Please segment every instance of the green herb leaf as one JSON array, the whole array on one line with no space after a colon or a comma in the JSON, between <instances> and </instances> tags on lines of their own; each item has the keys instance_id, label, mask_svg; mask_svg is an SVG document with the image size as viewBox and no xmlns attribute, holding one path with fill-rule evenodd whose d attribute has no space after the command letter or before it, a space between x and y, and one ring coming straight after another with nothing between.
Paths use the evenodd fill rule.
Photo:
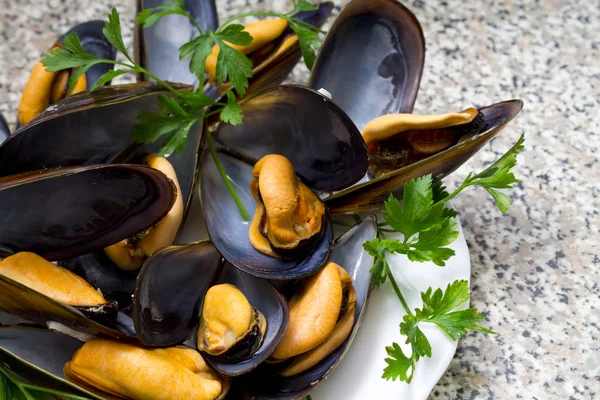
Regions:
<instances>
[{"instance_id":1,"label":"green herb leaf","mask_svg":"<svg viewBox=\"0 0 600 400\"><path fill-rule=\"evenodd\" d=\"M412 380L414 373L416 361L413 357L407 357L397 343L393 343L391 346L386 347L386 351L389 357L384 360L388 365L385 367L382 378L395 381L397 379L410 383Z\"/></svg>"},{"instance_id":2,"label":"green herb leaf","mask_svg":"<svg viewBox=\"0 0 600 400\"><path fill-rule=\"evenodd\" d=\"M211 35L208 33L197 37L191 41L181 46L179 50L179 57L181 61L191 57L189 68L192 73L196 75L199 79L204 80L206 58L211 54L213 40Z\"/></svg>"},{"instance_id":3,"label":"green herb leaf","mask_svg":"<svg viewBox=\"0 0 600 400\"><path fill-rule=\"evenodd\" d=\"M180 128L176 130L168 136L158 153L161 157L162 156L168 157L175 152L180 153L183 151L187 138L189 132L191 128L195 121L188 121L188 123Z\"/></svg>"},{"instance_id":4,"label":"green herb leaf","mask_svg":"<svg viewBox=\"0 0 600 400\"><path fill-rule=\"evenodd\" d=\"M158 5L157 7L144 10L138 14L137 19L137 23L144 26L142 27L146 29L152 26L161 18L165 16L170 15L176 14L181 15L188 16L188 12L185 8L183 0L175 0L170 3L166 3Z\"/></svg>"},{"instance_id":5,"label":"green herb leaf","mask_svg":"<svg viewBox=\"0 0 600 400\"><path fill-rule=\"evenodd\" d=\"M306 11L310 11L317 10L318 6L306 0L294 0L294 9L291 13Z\"/></svg>"},{"instance_id":6,"label":"green herb leaf","mask_svg":"<svg viewBox=\"0 0 600 400\"><path fill-rule=\"evenodd\" d=\"M180 94L179 98L182 103L190 108L195 110L199 110L207 106L216 105L215 101L201 92L184 92Z\"/></svg>"},{"instance_id":7,"label":"green herb leaf","mask_svg":"<svg viewBox=\"0 0 600 400\"><path fill-rule=\"evenodd\" d=\"M321 43L318 32L307 29L300 25L293 22L289 25L296 34L298 38L302 53L305 64L309 70L312 70L313 65L316 58L316 50L320 47Z\"/></svg>"},{"instance_id":8,"label":"green herb leaf","mask_svg":"<svg viewBox=\"0 0 600 400\"><path fill-rule=\"evenodd\" d=\"M70 47L77 50L77 52L66 48L57 48L52 50L41 58L42 64L48 72L55 72L63 70L101 62L101 60L94 57L85 52L80 44L76 33L71 33L65 37L65 42L69 41L78 43ZM78 52L80 48L83 52Z\"/></svg>"},{"instance_id":9,"label":"green herb leaf","mask_svg":"<svg viewBox=\"0 0 600 400\"><path fill-rule=\"evenodd\" d=\"M243 118L241 106L237 103L235 95L232 91L227 91L227 104L222 110L220 114L220 119L224 122L229 123L233 125L237 125L241 123Z\"/></svg>"},{"instance_id":10,"label":"green herb leaf","mask_svg":"<svg viewBox=\"0 0 600 400\"><path fill-rule=\"evenodd\" d=\"M114 7L108 17L108 22L106 22L103 29L103 33L107 40L118 50L132 63L135 63L131 58L128 53L122 37L120 22L120 17L118 11Z\"/></svg>"},{"instance_id":11,"label":"green herb leaf","mask_svg":"<svg viewBox=\"0 0 600 400\"><path fill-rule=\"evenodd\" d=\"M246 46L251 44L252 40L252 36L248 32L244 31L245 27L240 24L234 24L226 26L222 31L217 33L213 33L219 40L227 42L231 44L242 46Z\"/></svg>"},{"instance_id":12,"label":"green herb leaf","mask_svg":"<svg viewBox=\"0 0 600 400\"><path fill-rule=\"evenodd\" d=\"M417 261L421 262L430 261L434 262L437 266L445 266L445 261L455 255L455 250L443 247L450 244L457 238L459 234L456 222L453 217L447 217L430 229L420 232L417 242L410 243L410 247L407 253L408 258L412 261Z\"/></svg>"},{"instance_id":13,"label":"green herb leaf","mask_svg":"<svg viewBox=\"0 0 600 400\"><path fill-rule=\"evenodd\" d=\"M187 125L189 121L181 118L152 112L143 112L138 118L141 123L134 126L132 134L132 139L139 143L152 143L168 133L181 129Z\"/></svg>"},{"instance_id":14,"label":"green herb leaf","mask_svg":"<svg viewBox=\"0 0 600 400\"><path fill-rule=\"evenodd\" d=\"M114 70L110 70L104 74L90 87L89 92L93 91L97 88L104 85L113 79L119 76L128 73L133 72L135 71L129 70L124 70L118 69L116 70L112 69Z\"/></svg>"},{"instance_id":15,"label":"green herb leaf","mask_svg":"<svg viewBox=\"0 0 600 400\"><path fill-rule=\"evenodd\" d=\"M168 115L172 115L185 118L191 117L190 116L175 99L167 95L158 95L158 105L161 110L164 113Z\"/></svg>"},{"instance_id":16,"label":"green herb leaf","mask_svg":"<svg viewBox=\"0 0 600 400\"><path fill-rule=\"evenodd\" d=\"M431 346L428 340L424 334L420 329L418 325L420 321L418 318L413 315L404 315L403 321L400 325L400 333L407 336L406 343L411 345L412 352L420 357L431 357Z\"/></svg>"},{"instance_id":17,"label":"green herb leaf","mask_svg":"<svg viewBox=\"0 0 600 400\"><path fill-rule=\"evenodd\" d=\"M252 75L252 70L253 64L243 53L229 46L217 38L217 43L219 46L219 54L217 60L216 75L217 81L221 84L227 81L228 76L232 85L240 96L244 94L248 86L248 80Z\"/></svg>"}]
</instances>

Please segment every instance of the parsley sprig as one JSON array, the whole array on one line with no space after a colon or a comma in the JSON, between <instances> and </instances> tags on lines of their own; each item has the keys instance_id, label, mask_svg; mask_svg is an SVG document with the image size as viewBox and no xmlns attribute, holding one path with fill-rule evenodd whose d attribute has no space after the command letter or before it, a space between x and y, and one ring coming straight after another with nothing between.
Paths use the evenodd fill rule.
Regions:
<instances>
[{"instance_id":1,"label":"parsley sprig","mask_svg":"<svg viewBox=\"0 0 600 400\"><path fill-rule=\"evenodd\" d=\"M0 363L0 400L49 400L59 398L63 399L84 400L90 400L86 397L78 396L56 390L29 384L23 382L18 378L7 368Z\"/></svg>"},{"instance_id":2,"label":"parsley sprig","mask_svg":"<svg viewBox=\"0 0 600 400\"><path fill-rule=\"evenodd\" d=\"M452 339L457 340L466 335L468 329L491 333L495 333L477 324L485 319L475 308L453 311L469 300L468 282L463 280L450 283L445 291L429 289L421 294L422 308L411 310L394 278L386 258L387 254L405 254L410 261L423 262L429 261L443 268L448 259L455 255L455 251L447 247L456 239L459 233L455 220L456 212L445 204L469 186L480 186L490 193L501 212L506 212L511 204L510 197L500 190L511 188L519 182L511 171L516 164L518 154L523 150L524 138L523 134L510 150L488 168L477 174L469 173L462 184L450 194L440 182L433 182L431 175L412 180L404 186L402 205L393 195L386 202L383 214L385 221L378 226L378 237L363 244L364 248L375 259L371 272L375 289L389 280L406 313L399 330L411 348L410 355L405 354L397 342L385 348L389 357L385 359L387 366L384 370L383 378L411 382L417 363L421 357L432 357L431 346L427 338L419 327L420 323L434 323ZM402 233L402 239L388 239L386 233Z\"/></svg>"},{"instance_id":3,"label":"parsley sprig","mask_svg":"<svg viewBox=\"0 0 600 400\"><path fill-rule=\"evenodd\" d=\"M104 74L90 88L90 92L118 76L128 73L141 73L153 79L167 89L172 95L158 95L159 112L144 112L139 117L140 123L133 128L132 137L137 143L151 143L164 138L159 154L167 157L173 153L183 151L190 130L194 124L216 113L222 122L237 125L243 121L242 110L233 91L228 91L223 101L215 101L201 92L203 85L198 85L192 92L178 90L135 62L127 51L122 38L119 13L113 8L103 29L104 36L126 58L125 62L97 58L86 52L75 32L66 36L62 48L54 49L42 59L42 63L50 73L71 68L77 68L69 80L69 89L73 87L78 78L96 64L107 63L119 67ZM137 17L137 23L148 29L163 17L174 14L186 16L198 31L198 36L180 47L178 56L182 60L189 60L189 69L198 78L199 82L204 82L207 57L212 53L213 43L219 47L216 68L216 78L219 85L229 81L234 91L240 96L244 95L252 75L253 61L231 45L245 46L251 44L253 37L239 24L230 24L237 19L250 16L271 16L286 19L298 37L306 65L312 67L319 42L318 36L321 30L292 16L298 12L316 10L317 6L306 0L295 0L293 10L285 14L261 12L251 12L232 17L215 31L203 30L184 6L184 0L174 0L140 12ZM210 132L206 132L209 148L222 176L244 219L248 220L248 215L217 159Z\"/></svg>"}]
</instances>

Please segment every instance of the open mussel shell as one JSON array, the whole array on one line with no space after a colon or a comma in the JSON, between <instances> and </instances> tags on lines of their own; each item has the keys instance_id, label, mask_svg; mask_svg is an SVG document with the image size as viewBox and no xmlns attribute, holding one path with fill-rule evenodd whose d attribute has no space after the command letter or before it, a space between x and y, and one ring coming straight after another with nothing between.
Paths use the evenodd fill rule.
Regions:
<instances>
[{"instance_id":1,"label":"open mussel shell","mask_svg":"<svg viewBox=\"0 0 600 400\"><path fill-rule=\"evenodd\" d=\"M176 191L172 182L161 172L148 167L129 165L102 165L85 167L72 167L26 173L0 178L0 218L3 222L0 228L0 247L14 251L30 251L50 260L62 259L84 254L92 250L105 247L143 231L162 219L170 209L175 201Z\"/></svg>"},{"instance_id":2,"label":"open mussel shell","mask_svg":"<svg viewBox=\"0 0 600 400\"><path fill-rule=\"evenodd\" d=\"M285 299L268 280L255 277L236 268L229 263L225 263L217 284L227 283L236 286L244 295L252 306L259 310L264 316L267 322L267 328L258 350L248 357L241 360L227 360L227 353L222 356L215 357L205 353L203 355L207 362L219 373L230 376L237 376L253 370L270 356L282 338L287 328L289 317L289 308Z\"/></svg>"},{"instance_id":3,"label":"open mussel shell","mask_svg":"<svg viewBox=\"0 0 600 400\"><path fill-rule=\"evenodd\" d=\"M64 364L69 361L77 350L84 344L76 338L39 328L22 326L0 326L0 361L10 367L12 371L34 384L88 398L102 400L106 398L96 395L73 383L66 380L63 371Z\"/></svg>"},{"instance_id":4,"label":"open mussel shell","mask_svg":"<svg viewBox=\"0 0 600 400\"><path fill-rule=\"evenodd\" d=\"M91 93L83 93L68 97L52 106L28 124L20 129L0 146L0 176L4 176L28 171L59 167L112 163L118 162L137 163L143 161L143 155L156 151L160 143L142 146L132 141L131 134L134 126L139 123L138 117L143 112L158 111L156 96L170 94L160 84L144 83L112 86L100 88ZM193 187L196 181L197 161L197 151L200 145L203 129L203 122L198 122L190 131L184 152L171 155L169 160L175 169L181 187L184 204L189 204ZM174 84L178 90L191 90L190 86Z\"/></svg>"},{"instance_id":5,"label":"open mussel shell","mask_svg":"<svg viewBox=\"0 0 600 400\"><path fill-rule=\"evenodd\" d=\"M259 91L279 85L283 82L302 58L302 54L299 42L291 40L286 48L280 47L278 52L274 54L257 67L249 81L249 85L244 98L246 98ZM317 27L321 27L325 22L333 9L333 2L324 2L319 4L316 10L307 11L296 13L293 17L306 22ZM289 27L284 31L283 35L289 35L294 33Z\"/></svg>"},{"instance_id":6,"label":"open mussel shell","mask_svg":"<svg viewBox=\"0 0 600 400\"><path fill-rule=\"evenodd\" d=\"M45 295L7 277L0 275L0 310L4 311L28 321L38 323L51 329L75 335L79 332L92 335L100 335L118 338L130 338L135 337L130 318L123 314L116 316L116 305L112 303L96 307L90 307L86 310L59 302Z\"/></svg>"},{"instance_id":7,"label":"open mussel shell","mask_svg":"<svg viewBox=\"0 0 600 400\"><path fill-rule=\"evenodd\" d=\"M19 129L22 121L28 122L39 113L50 103L54 103L59 99L69 95L67 88L67 77L72 75L74 69L68 69L58 74L45 71L44 67L38 62L33 69L32 74L24 90L19 109L19 117L16 122ZM116 49L105 37L103 33L104 21L94 20L77 25L58 38L52 49L62 47L66 36L73 33L77 35L84 50L96 58L114 60L116 56ZM91 87L100 77L113 68L111 63L99 63L89 68L85 73L85 81L78 80L74 88L75 93ZM47 79L51 79L51 88L47 86Z\"/></svg>"},{"instance_id":8,"label":"open mussel shell","mask_svg":"<svg viewBox=\"0 0 600 400\"><path fill-rule=\"evenodd\" d=\"M256 208L256 202L250 191L253 165L266 154L278 154L287 157L292 164L298 177L310 188L316 190L332 190L345 187L355 182L365 173L367 165L366 146L354 124L334 103L320 93L301 86L290 85L268 89L240 104L246 120L240 125L219 124L216 128L215 139L220 148L219 157L225 172L235 188L242 204L252 214ZM324 222L324 234L307 258L296 260L285 260L268 256L255 249L250 242L248 235L249 223L242 218L210 154L206 152L200 162L200 197L209 235L217 248L231 264L251 274L268 279L295 279L310 275L324 266L328 259L332 240L331 226L327 218Z\"/></svg>"},{"instance_id":9,"label":"open mussel shell","mask_svg":"<svg viewBox=\"0 0 600 400\"><path fill-rule=\"evenodd\" d=\"M248 98L258 92L281 84L287 77L298 63L302 57L300 45L292 29L288 26L278 38L274 42L276 45L273 51L271 51L267 57L260 61L255 63L252 76L249 80L249 85L243 98ZM324 2L319 4L316 10L306 11L296 13L292 17L306 22L317 27L321 27L325 22L333 10L333 2ZM205 94L215 99L217 99L223 91L229 88L228 83L220 90L216 86L208 84L205 88Z\"/></svg>"},{"instance_id":10,"label":"open mussel shell","mask_svg":"<svg viewBox=\"0 0 600 400\"><path fill-rule=\"evenodd\" d=\"M93 20L75 26L58 39L57 43L63 43L65 37L72 33L76 33L80 40L83 49L94 57L102 59L115 60L116 56L116 50L112 44L107 40L103 33L105 21L99 20ZM100 77L113 68L113 64L103 63L99 63L88 69L85 74L88 88L98 81ZM109 85L110 81L105 84Z\"/></svg>"},{"instance_id":11,"label":"open mussel shell","mask_svg":"<svg viewBox=\"0 0 600 400\"><path fill-rule=\"evenodd\" d=\"M367 150L361 135L353 123L343 111L327 97L318 92L299 85L284 85L266 90L240 103L245 119L241 125L220 124L214 134L215 140L227 151L252 165L267 154L281 154L290 160L298 176L310 188L316 190L334 190L346 187L354 183L363 176L367 168Z\"/></svg>"},{"instance_id":12,"label":"open mussel shell","mask_svg":"<svg viewBox=\"0 0 600 400\"><path fill-rule=\"evenodd\" d=\"M119 310L129 308L132 304L132 296L134 292L138 271L125 271L114 264L108 257L103 250L96 250L96 251L76 257L58 261L57 264L67 269L81 277L108 298L117 302Z\"/></svg>"},{"instance_id":13,"label":"open mussel shell","mask_svg":"<svg viewBox=\"0 0 600 400\"><path fill-rule=\"evenodd\" d=\"M246 272L259 277L270 279L295 279L310 275L322 268L329 258L333 238L330 221L327 217L323 224L325 229L322 238L316 243L314 248L305 258L296 260L286 260L265 255L254 248L249 239L249 221L244 221L219 172L210 154L206 152L201 161L201 175L200 180L201 194L201 201L209 235L215 245L226 259L235 266ZM253 166L222 152L218 152L218 156L229 179L235 188L241 202L249 213L253 214L257 204L250 191L250 186Z\"/></svg>"},{"instance_id":14,"label":"open mussel shell","mask_svg":"<svg viewBox=\"0 0 600 400\"><path fill-rule=\"evenodd\" d=\"M241 390L245 399L267 400L265 399L290 400L302 399L330 374L341 361L343 357L348 350L359 327L365 311L371 282L370 271L372 264L372 258L363 248L363 243L376 237L377 231L377 222L374 216L369 216L346 232L336 241L331 260L344 268L352 279L356 294L355 321L350 335L343 344L312 368L302 373L291 377L271 376L266 369L260 368L241 378Z\"/></svg>"},{"instance_id":15,"label":"open mussel shell","mask_svg":"<svg viewBox=\"0 0 600 400\"><path fill-rule=\"evenodd\" d=\"M213 245L206 241L178 246L170 246L156 252L146 260L138 276L134 297L133 318L138 338L146 346L168 346L180 343L192 334L196 328L204 296L209 288L216 280L221 268L221 256Z\"/></svg>"},{"instance_id":16,"label":"open mussel shell","mask_svg":"<svg viewBox=\"0 0 600 400\"><path fill-rule=\"evenodd\" d=\"M169 15L162 18L152 26L146 29L141 25L136 25L134 42L136 62L161 79L167 81L194 84L198 79L189 69L189 60L179 60L179 48L200 34L188 18L182 15ZM185 2L185 7L203 30L209 29L213 31L218 27L218 17L214 0L190 0ZM137 14L144 10L170 2L166 0L137 0ZM147 76L140 74L137 81L149 80Z\"/></svg>"},{"instance_id":17,"label":"open mussel shell","mask_svg":"<svg viewBox=\"0 0 600 400\"><path fill-rule=\"evenodd\" d=\"M441 179L454 171L469 159L497 134L521 111L524 103L520 100L512 100L498 103L479 109L485 118L485 126L482 132L460 141L455 145L432 156L372 179L367 176L360 183L338 192L323 197L332 214L350 214L375 210L379 208L391 193L401 194L404 185L411 180L431 173L435 179Z\"/></svg>"},{"instance_id":18,"label":"open mussel shell","mask_svg":"<svg viewBox=\"0 0 600 400\"><path fill-rule=\"evenodd\" d=\"M420 82L424 64L425 42L420 24L416 18L406 7L394 0L352 0L342 11L331 28L321 48L312 71L309 86L316 89L324 88L330 92L333 100L346 112L361 131L367 123L377 117L387 114L412 112Z\"/></svg>"}]
</instances>

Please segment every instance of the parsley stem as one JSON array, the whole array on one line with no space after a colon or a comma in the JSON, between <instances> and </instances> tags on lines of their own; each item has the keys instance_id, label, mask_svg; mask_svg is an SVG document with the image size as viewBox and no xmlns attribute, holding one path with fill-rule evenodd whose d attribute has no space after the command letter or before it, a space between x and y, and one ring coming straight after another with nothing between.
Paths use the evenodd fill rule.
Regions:
<instances>
[{"instance_id":1,"label":"parsley stem","mask_svg":"<svg viewBox=\"0 0 600 400\"><path fill-rule=\"evenodd\" d=\"M304 28L321 33L326 33L326 31L321 30L310 24L298 19L289 16L285 14L281 14L272 12L250 12L241 14L232 17L227 20L218 28L217 32L223 31L226 26L235 20L240 19L251 16L259 17L262 16L268 16L281 18L286 20L291 23L293 22L304 27Z\"/></svg>"},{"instance_id":2,"label":"parsley stem","mask_svg":"<svg viewBox=\"0 0 600 400\"><path fill-rule=\"evenodd\" d=\"M461 185L453 192L449 195L439 200L432 205L434 206L438 204L444 204L453 198L460 193L460 192L471 184L470 177L471 179L471 173L469 173Z\"/></svg>"},{"instance_id":3,"label":"parsley stem","mask_svg":"<svg viewBox=\"0 0 600 400\"><path fill-rule=\"evenodd\" d=\"M21 382L11 373L7 369L0 365L0 375L4 376L15 386L16 386L23 395L25 399L30 400L35 400L35 397L30 394L29 391L41 392L51 394L63 398L77 400L89 400L89 398L70 394L56 390L46 388L38 386L28 384Z\"/></svg>"},{"instance_id":4,"label":"parsley stem","mask_svg":"<svg viewBox=\"0 0 600 400\"><path fill-rule=\"evenodd\" d=\"M214 161L221 176L228 189L238 208L245 222L249 220L249 216L243 205L240 200L225 172L219 159L215 148L212 139L212 135L207 129L206 136L209 148Z\"/></svg>"},{"instance_id":5,"label":"parsley stem","mask_svg":"<svg viewBox=\"0 0 600 400\"><path fill-rule=\"evenodd\" d=\"M165 87L167 89L177 97L179 97L180 93L177 90L167 83L159 78L154 74L142 67L138 65L135 65L135 68L136 72L140 72L148 76L153 79L158 83Z\"/></svg>"},{"instance_id":6,"label":"parsley stem","mask_svg":"<svg viewBox=\"0 0 600 400\"><path fill-rule=\"evenodd\" d=\"M389 266L386 259L384 254L384 259L385 267L387 270L387 274L398 297L407 315L413 315L404 297L401 292L399 287L394 277L392 272L389 268Z\"/></svg>"}]
</instances>

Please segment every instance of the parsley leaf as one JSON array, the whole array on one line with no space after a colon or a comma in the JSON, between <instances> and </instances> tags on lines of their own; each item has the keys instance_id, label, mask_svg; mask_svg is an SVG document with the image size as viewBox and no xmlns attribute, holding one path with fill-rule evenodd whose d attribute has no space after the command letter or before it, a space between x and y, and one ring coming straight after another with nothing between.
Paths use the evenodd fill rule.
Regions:
<instances>
[{"instance_id":1,"label":"parsley leaf","mask_svg":"<svg viewBox=\"0 0 600 400\"><path fill-rule=\"evenodd\" d=\"M496 189L505 189L512 188L512 185L520 182L510 170L516 165L517 159L517 155L524 149L524 134L519 139L511 149L498 160L489 167L480 173L471 177L468 181L468 185L475 185L483 187L492 196L501 212L506 213L510 207L511 203L510 197Z\"/></svg>"},{"instance_id":2,"label":"parsley leaf","mask_svg":"<svg viewBox=\"0 0 600 400\"><path fill-rule=\"evenodd\" d=\"M227 26L221 31L217 33L213 33L217 39L228 42L230 44L241 46L246 46L250 45L252 41L252 37L249 33L244 30L246 28L240 24L232 24Z\"/></svg>"},{"instance_id":3,"label":"parsley leaf","mask_svg":"<svg viewBox=\"0 0 600 400\"><path fill-rule=\"evenodd\" d=\"M106 22L103 29L103 33L107 40L129 60L133 65L134 62L128 53L122 37L119 13L114 7L108 17L108 22Z\"/></svg>"},{"instance_id":4,"label":"parsley leaf","mask_svg":"<svg viewBox=\"0 0 600 400\"><path fill-rule=\"evenodd\" d=\"M237 103L236 98L232 91L227 91L227 104L222 110L220 114L220 119L224 122L229 123L233 125L237 125L241 123L243 118L241 106Z\"/></svg>"},{"instance_id":5,"label":"parsley leaf","mask_svg":"<svg viewBox=\"0 0 600 400\"><path fill-rule=\"evenodd\" d=\"M393 343L392 346L386 347L386 351L391 358L386 358L387 367L384 369L383 378L389 380L411 381L418 361L422 357L431 357L432 353L431 345L419 326L420 323L434 323L454 340L464 337L467 333L467 329L480 331L493 334L494 332L476 323L484 320L484 316L474 308L457 311L452 311L470 299L468 280L458 280L449 284L444 292L440 288L435 291L431 288L421 294L423 309L416 308L414 313L410 312L405 315L400 326L400 333L406 337L406 342L412 348L410 357L404 354L397 343Z\"/></svg>"},{"instance_id":6,"label":"parsley leaf","mask_svg":"<svg viewBox=\"0 0 600 400\"><path fill-rule=\"evenodd\" d=\"M291 29L295 32L298 38L302 53L305 64L309 70L312 70L313 65L316 58L316 50L320 47L321 43L318 32L308 29L298 24L299 23L292 22L290 25Z\"/></svg>"},{"instance_id":7,"label":"parsley leaf","mask_svg":"<svg viewBox=\"0 0 600 400\"><path fill-rule=\"evenodd\" d=\"M412 357L407 357L397 343L393 343L392 346L386 347L386 352L390 358L386 358L385 361L388 365L385 367L382 378L394 381L399 378L403 382L411 383L416 365L416 360Z\"/></svg>"},{"instance_id":8,"label":"parsley leaf","mask_svg":"<svg viewBox=\"0 0 600 400\"><path fill-rule=\"evenodd\" d=\"M211 33L219 48L219 54L217 58L216 75L217 81L221 84L227 81L227 77L239 95L243 96L248 86L248 80L252 75L252 69L253 65L251 60L247 58L244 54L224 43L217 34Z\"/></svg>"},{"instance_id":9,"label":"parsley leaf","mask_svg":"<svg viewBox=\"0 0 600 400\"><path fill-rule=\"evenodd\" d=\"M64 42L64 48L56 48L47 53L41 60L42 65L46 67L46 71L51 72L56 72L61 70L93 64L103 62L87 53L82 47L79 39L76 33L73 32L65 37Z\"/></svg>"},{"instance_id":10,"label":"parsley leaf","mask_svg":"<svg viewBox=\"0 0 600 400\"><path fill-rule=\"evenodd\" d=\"M212 53L212 37L209 33L197 37L191 41L181 46L179 50L180 52L179 57L181 61L191 57L189 66L190 72L196 75L199 79L204 80L206 58Z\"/></svg>"},{"instance_id":11,"label":"parsley leaf","mask_svg":"<svg viewBox=\"0 0 600 400\"><path fill-rule=\"evenodd\" d=\"M93 91L100 86L104 85L116 77L133 71L129 70L115 69L117 70L110 70L104 74L89 88L89 92Z\"/></svg>"},{"instance_id":12,"label":"parsley leaf","mask_svg":"<svg viewBox=\"0 0 600 400\"><path fill-rule=\"evenodd\" d=\"M152 26L161 18L165 16L170 15L176 14L181 15L188 16L183 0L173 0L173 3L167 3L161 4L153 8L149 8L139 13L137 17L137 23L143 26L144 30Z\"/></svg>"},{"instance_id":13,"label":"parsley leaf","mask_svg":"<svg viewBox=\"0 0 600 400\"><path fill-rule=\"evenodd\" d=\"M290 13L290 14L298 12L309 11L317 10L318 6L306 0L293 0L294 8Z\"/></svg>"}]
</instances>

